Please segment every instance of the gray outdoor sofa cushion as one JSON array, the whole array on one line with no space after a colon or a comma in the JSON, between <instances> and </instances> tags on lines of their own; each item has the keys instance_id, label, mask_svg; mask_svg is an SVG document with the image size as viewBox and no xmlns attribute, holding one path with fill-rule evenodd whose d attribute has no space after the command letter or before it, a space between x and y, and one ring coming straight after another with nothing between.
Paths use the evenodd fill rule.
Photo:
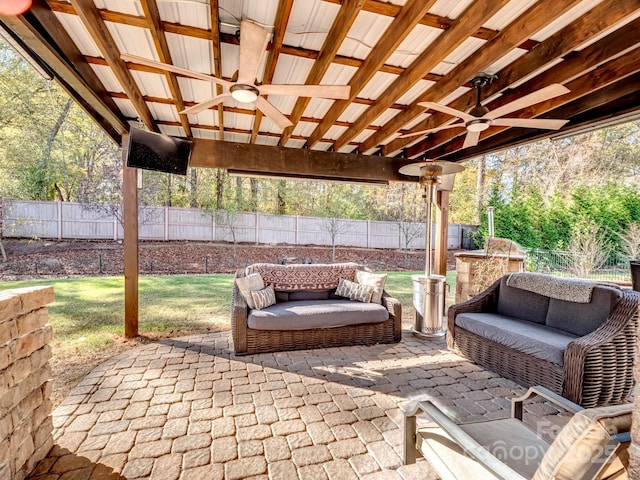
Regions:
<instances>
[{"instance_id":1,"label":"gray outdoor sofa cushion","mask_svg":"<svg viewBox=\"0 0 640 480\"><path fill-rule=\"evenodd\" d=\"M370 323L384 322L389 319L389 311L381 304L356 302L347 300L329 299L331 300L315 300L293 301L278 303L261 310L251 310L247 320L248 328L259 330L301 330Z\"/></svg>"},{"instance_id":2,"label":"gray outdoor sofa cushion","mask_svg":"<svg viewBox=\"0 0 640 480\"><path fill-rule=\"evenodd\" d=\"M619 289L602 285L598 285L593 288L590 303L578 303L555 299L550 299L548 313L545 322L547 326L563 330L578 336L584 336L594 331L604 323L622 297L622 293Z\"/></svg>"},{"instance_id":3,"label":"gray outdoor sofa cushion","mask_svg":"<svg viewBox=\"0 0 640 480\"><path fill-rule=\"evenodd\" d=\"M568 344L579 337L572 334L543 325L527 321L492 313L459 313L455 319L455 325L479 336L548 362L558 365L564 365L564 352Z\"/></svg>"},{"instance_id":4,"label":"gray outdoor sofa cushion","mask_svg":"<svg viewBox=\"0 0 640 480\"><path fill-rule=\"evenodd\" d=\"M518 288L507 286L508 274L501 279L499 295L496 312L505 316L527 320L539 324L545 324L549 303L549 297Z\"/></svg>"}]
</instances>

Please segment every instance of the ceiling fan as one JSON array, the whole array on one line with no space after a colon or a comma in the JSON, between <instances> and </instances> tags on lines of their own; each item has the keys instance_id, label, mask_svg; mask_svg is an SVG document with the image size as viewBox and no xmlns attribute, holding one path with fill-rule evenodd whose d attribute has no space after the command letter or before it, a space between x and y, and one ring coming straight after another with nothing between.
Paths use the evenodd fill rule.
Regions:
<instances>
[{"instance_id":1,"label":"ceiling fan","mask_svg":"<svg viewBox=\"0 0 640 480\"><path fill-rule=\"evenodd\" d=\"M186 114L195 114L210 108L228 99L232 98L241 103L254 103L259 110L283 129L293 125L288 118L262 95L283 95L326 98L331 99L349 99L350 85L259 85L256 78L261 59L268 46L269 39L271 34L254 23L242 20L240 28L240 44L239 67L236 81L229 81L210 75L129 54L122 54L121 58L125 60L221 85L228 91L185 109L179 113Z\"/></svg>"},{"instance_id":2,"label":"ceiling fan","mask_svg":"<svg viewBox=\"0 0 640 480\"><path fill-rule=\"evenodd\" d=\"M501 126L558 130L569 121L567 120L506 118L502 116L567 93L571 91L560 84L552 84L491 111L481 103L481 88L495 79L495 75L482 74L473 78L470 83L477 89L477 97L476 104L468 113L434 102L419 102L418 105L460 118L462 122L444 125L431 129L407 133L398 138L404 138L431 133L450 128L466 128L467 132L462 148L472 147L478 144L481 132L486 130L491 126Z\"/></svg>"}]
</instances>

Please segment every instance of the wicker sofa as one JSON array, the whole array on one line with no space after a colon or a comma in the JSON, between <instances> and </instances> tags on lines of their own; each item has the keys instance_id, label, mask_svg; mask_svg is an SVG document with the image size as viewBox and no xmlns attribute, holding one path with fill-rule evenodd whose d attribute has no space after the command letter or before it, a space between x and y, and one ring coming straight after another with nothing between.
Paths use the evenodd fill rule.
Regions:
<instances>
[{"instance_id":1,"label":"wicker sofa","mask_svg":"<svg viewBox=\"0 0 640 480\"><path fill-rule=\"evenodd\" d=\"M515 273L503 276L486 290L470 300L450 307L448 311L447 342L449 347L472 361L524 386L541 385L586 408L624 402L628 400L633 384L632 368L638 312L639 297L637 292L606 285L529 273Z\"/></svg>"},{"instance_id":2,"label":"wicker sofa","mask_svg":"<svg viewBox=\"0 0 640 480\"><path fill-rule=\"evenodd\" d=\"M383 292L380 304L365 304L337 298L334 293L341 279L354 280L357 271L362 269L358 264L352 263L334 264L312 264L300 265L254 264L236 272L236 279L258 272L266 285L272 285L275 290L276 304L258 311L250 309L235 280L232 299L232 335L235 354L242 355L270 352L354 345L367 345L399 342L401 338L401 306L399 301ZM324 320L317 322L317 310L324 312Z\"/></svg>"}]
</instances>

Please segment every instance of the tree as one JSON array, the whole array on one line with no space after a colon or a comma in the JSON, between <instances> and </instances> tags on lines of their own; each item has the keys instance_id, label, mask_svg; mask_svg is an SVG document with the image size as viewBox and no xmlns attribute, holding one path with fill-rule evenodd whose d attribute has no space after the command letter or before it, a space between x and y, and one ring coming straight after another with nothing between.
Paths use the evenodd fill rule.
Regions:
<instances>
[{"instance_id":1,"label":"tree","mask_svg":"<svg viewBox=\"0 0 640 480\"><path fill-rule=\"evenodd\" d=\"M569 244L569 251L572 261L571 268L575 275L582 278L588 278L592 272L603 266L608 257L609 253L603 234L599 227L594 224L577 225L574 230L572 238Z\"/></svg>"}]
</instances>

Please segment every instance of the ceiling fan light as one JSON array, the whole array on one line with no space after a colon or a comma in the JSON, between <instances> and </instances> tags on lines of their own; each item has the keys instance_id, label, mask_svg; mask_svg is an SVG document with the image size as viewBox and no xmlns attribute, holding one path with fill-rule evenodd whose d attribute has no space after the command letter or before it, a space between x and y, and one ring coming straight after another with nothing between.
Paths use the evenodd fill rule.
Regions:
<instances>
[{"instance_id":1,"label":"ceiling fan light","mask_svg":"<svg viewBox=\"0 0 640 480\"><path fill-rule=\"evenodd\" d=\"M258 89L251 85L237 84L230 87L230 92L232 97L237 101L243 103L254 103L259 95Z\"/></svg>"},{"instance_id":2,"label":"ceiling fan light","mask_svg":"<svg viewBox=\"0 0 640 480\"><path fill-rule=\"evenodd\" d=\"M490 121L486 119L477 119L479 120L474 120L466 123L466 127L469 132L480 132L484 131L488 129L490 125Z\"/></svg>"}]
</instances>

